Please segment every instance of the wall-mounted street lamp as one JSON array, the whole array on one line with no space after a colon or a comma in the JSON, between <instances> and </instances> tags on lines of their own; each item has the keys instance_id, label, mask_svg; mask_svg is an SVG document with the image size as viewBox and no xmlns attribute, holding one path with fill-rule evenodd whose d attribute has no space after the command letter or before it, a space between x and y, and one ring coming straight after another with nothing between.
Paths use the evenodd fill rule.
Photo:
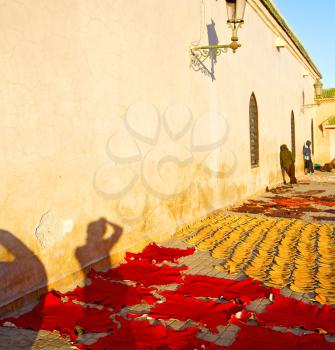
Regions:
<instances>
[{"instance_id":1,"label":"wall-mounted street lamp","mask_svg":"<svg viewBox=\"0 0 335 350\"><path fill-rule=\"evenodd\" d=\"M244 22L244 16L246 4L247 0L226 0L227 12L228 18L227 22L232 31L231 43L223 45L215 45L199 46L191 48L191 58L200 60L202 62L211 55L213 54L217 56L224 52L227 52L229 48L235 53L237 49L242 45L238 43L238 37L237 32Z\"/></svg>"},{"instance_id":2,"label":"wall-mounted street lamp","mask_svg":"<svg viewBox=\"0 0 335 350\"><path fill-rule=\"evenodd\" d=\"M317 80L314 85L315 93L315 98L317 99L321 97L322 95L323 89L323 85L321 81L319 80L321 79L317 79Z\"/></svg>"},{"instance_id":3,"label":"wall-mounted street lamp","mask_svg":"<svg viewBox=\"0 0 335 350\"><path fill-rule=\"evenodd\" d=\"M321 102L320 101L322 96L323 90L323 85L319 78L317 79L314 84L314 103L310 104L304 104L302 107L302 111L303 111L307 108L311 108L317 106L319 106Z\"/></svg>"}]
</instances>

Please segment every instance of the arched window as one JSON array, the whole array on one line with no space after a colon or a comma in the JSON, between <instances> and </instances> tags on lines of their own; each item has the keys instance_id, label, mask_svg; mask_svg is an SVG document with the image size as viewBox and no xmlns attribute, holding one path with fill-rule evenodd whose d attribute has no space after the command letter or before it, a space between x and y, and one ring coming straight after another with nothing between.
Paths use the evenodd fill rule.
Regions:
<instances>
[{"instance_id":1,"label":"arched window","mask_svg":"<svg viewBox=\"0 0 335 350\"><path fill-rule=\"evenodd\" d=\"M312 146L311 144L312 148L312 153L314 156L314 149L315 151L314 142L314 123L312 118L311 123L311 138Z\"/></svg>"},{"instance_id":2,"label":"arched window","mask_svg":"<svg viewBox=\"0 0 335 350\"><path fill-rule=\"evenodd\" d=\"M296 152L295 135L295 118L293 110L291 113L291 144L292 154L295 160Z\"/></svg>"},{"instance_id":3,"label":"arched window","mask_svg":"<svg viewBox=\"0 0 335 350\"><path fill-rule=\"evenodd\" d=\"M250 141L250 146L251 166L255 167L259 166L259 142L258 121L258 113L257 102L254 93L251 94L249 105L249 119Z\"/></svg>"}]
</instances>

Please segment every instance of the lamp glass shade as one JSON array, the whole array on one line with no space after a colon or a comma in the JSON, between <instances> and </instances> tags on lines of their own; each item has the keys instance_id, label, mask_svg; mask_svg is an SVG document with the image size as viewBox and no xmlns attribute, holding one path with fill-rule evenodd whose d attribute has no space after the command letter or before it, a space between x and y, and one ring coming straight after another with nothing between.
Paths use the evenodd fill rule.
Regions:
<instances>
[{"instance_id":1,"label":"lamp glass shade","mask_svg":"<svg viewBox=\"0 0 335 350\"><path fill-rule=\"evenodd\" d=\"M236 0L235 20L235 22L243 22L244 18L244 16L246 5L246 0Z\"/></svg>"},{"instance_id":2,"label":"lamp glass shade","mask_svg":"<svg viewBox=\"0 0 335 350\"><path fill-rule=\"evenodd\" d=\"M236 12L236 0L226 0L227 12L227 16L228 22L235 22Z\"/></svg>"},{"instance_id":3,"label":"lamp glass shade","mask_svg":"<svg viewBox=\"0 0 335 350\"><path fill-rule=\"evenodd\" d=\"M316 96L321 96L322 94L323 89L323 85L320 80L319 81L318 79L314 85L315 93Z\"/></svg>"}]
</instances>

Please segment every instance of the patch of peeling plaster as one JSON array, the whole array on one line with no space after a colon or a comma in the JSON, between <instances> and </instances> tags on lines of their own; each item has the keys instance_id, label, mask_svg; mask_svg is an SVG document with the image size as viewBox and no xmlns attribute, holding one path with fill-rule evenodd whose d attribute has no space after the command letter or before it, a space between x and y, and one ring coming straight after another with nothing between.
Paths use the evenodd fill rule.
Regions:
<instances>
[{"instance_id":1,"label":"patch of peeling plaster","mask_svg":"<svg viewBox=\"0 0 335 350\"><path fill-rule=\"evenodd\" d=\"M56 214L54 211L49 211L43 214L37 227L35 231L35 235L42 248L45 249L51 248L54 244L61 240L66 234L71 232L73 228L74 224L71 219L63 219Z\"/></svg>"}]
</instances>

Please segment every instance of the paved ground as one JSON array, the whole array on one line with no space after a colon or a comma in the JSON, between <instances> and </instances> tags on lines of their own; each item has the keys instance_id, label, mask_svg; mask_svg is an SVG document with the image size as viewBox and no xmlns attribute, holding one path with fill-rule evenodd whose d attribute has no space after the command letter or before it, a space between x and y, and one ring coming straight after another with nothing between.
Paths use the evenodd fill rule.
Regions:
<instances>
[{"instance_id":1,"label":"paved ground","mask_svg":"<svg viewBox=\"0 0 335 350\"><path fill-rule=\"evenodd\" d=\"M60 338L58 334L45 331L40 331L37 335L35 331L15 329L12 328L0 327L0 350L13 350L34 349L38 350L47 349L59 349L64 350L77 349L77 347L72 346L67 342Z\"/></svg>"},{"instance_id":2,"label":"paved ground","mask_svg":"<svg viewBox=\"0 0 335 350\"><path fill-rule=\"evenodd\" d=\"M42 350L47 349L77 349L69 341L60 338L57 332L54 333L42 331L38 333L28 330L21 330L4 327L0 327L0 350L33 349L38 349ZM335 174L326 174L310 176L303 179L304 183L294 187L294 189L287 187L279 195L289 198L298 193L309 191L319 191L318 196L326 196L335 195ZM233 278L224 271L220 271L212 267L218 264L218 260L211 256L210 251L199 251L194 255L181 259L181 263L186 265L190 268L187 273L198 274L224 278ZM238 328L232 324L226 327L221 327L219 334L212 334L206 329L202 327L201 337L207 340L212 341L219 345L229 346L234 341ZM270 302L266 299L260 299L253 302L248 308L260 311ZM284 288L281 292L285 295L300 299L305 298L308 302L308 297L304 294L293 292L289 288ZM104 334L87 334L81 337L81 341L87 344L95 342L95 340ZM186 247L185 241L181 238L169 241L164 245L172 247ZM121 314L129 311L144 310L148 310L148 305L144 304L121 310ZM180 329L186 323L175 320L168 320L166 323L174 329ZM308 222L315 222L315 212L305 212L302 219ZM257 200L268 201L279 193L268 192L264 197L252 198ZM296 329L286 330L298 334L302 330ZM243 278L243 275L234 275L235 279ZM260 213L254 216L262 217L267 215ZM335 341L331 337L327 337L329 341ZM173 284L169 289L174 288ZM193 324L188 321L187 324ZM329 214L330 218L333 215Z\"/></svg>"},{"instance_id":3,"label":"paved ground","mask_svg":"<svg viewBox=\"0 0 335 350\"><path fill-rule=\"evenodd\" d=\"M335 173L319 173L301 178L298 185L283 185L274 189L270 189L264 195L252 197L245 203L234 208L233 211L243 213L260 214L257 216L283 217L300 219L308 222L329 223L335 223L335 206L327 205L326 201L330 201L334 202L335 198ZM293 201L288 201L285 199L292 199Z\"/></svg>"}]
</instances>

